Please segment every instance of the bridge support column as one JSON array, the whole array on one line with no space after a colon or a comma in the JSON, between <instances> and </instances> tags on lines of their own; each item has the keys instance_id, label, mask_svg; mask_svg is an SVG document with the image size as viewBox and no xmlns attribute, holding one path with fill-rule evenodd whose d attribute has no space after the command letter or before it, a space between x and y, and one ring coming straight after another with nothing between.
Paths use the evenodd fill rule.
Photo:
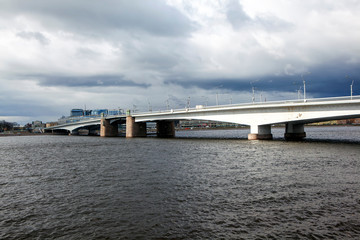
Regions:
<instances>
[{"instance_id":1,"label":"bridge support column","mask_svg":"<svg viewBox=\"0 0 360 240\"><path fill-rule=\"evenodd\" d=\"M173 121L159 121L156 123L157 131L157 136L163 138L170 138L175 137L175 125Z\"/></svg>"},{"instance_id":2,"label":"bridge support column","mask_svg":"<svg viewBox=\"0 0 360 240\"><path fill-rule=\"evenodd\" d=\"M297 124L287 123L286 126L285 135L284 133L285 140L291 140L289 141L296 140L301 140L306 137L306 134L304 130L304 124Z\"/></svg>"},{"instance_id":3,"label":"bridge support column","mask_svg":"<svg viewBox=\"0 0 360 240\"><path fill-rule=\"evenodd\" d=\"M79 132L77 131L71 131L67 134L70 136L78 136L79 134Z\"/></svg>"},{"instance_id":4,"label":"bridge support column","mask_svg":"<svg viewBox=\"0 0 360 240\"><path fill-rule=\"evenodd\" d=\"M269 140L273 139L273 137L271 133L271 125L251 125L250 132L250 134L248 134L248 139L251 140Z\"/></svg>"},{"instance_id":5,"label":"bridge support column","mask_svg":"<svg viewBox=\"0 0 360 240\"><path fill-rule=\"evenodd\" d=\"M109 120L102 118L100 124L100 136L103 137L114 137L118 135L118 129L117 125L111 125L110 120Z\"/></svg>"},{"instance_id":6,"label":"bridge support column","mask_svg":"<svg viewBox=\"0 0 360 240\"><path fill-rule=\"evenodd\" d=\"M126 136L127 138L140 137L146 137L146 122L141 122L137 123L135 122L135 118L130 116L127 116L126 119Z\"/></svg>"}]
</instances>

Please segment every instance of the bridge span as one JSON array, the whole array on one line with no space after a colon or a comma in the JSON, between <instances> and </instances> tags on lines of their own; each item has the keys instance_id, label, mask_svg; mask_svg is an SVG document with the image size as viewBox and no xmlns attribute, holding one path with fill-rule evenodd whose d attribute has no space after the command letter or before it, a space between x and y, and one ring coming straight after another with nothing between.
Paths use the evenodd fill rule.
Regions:
<instances>
[{"instance_id":1,"label":"bridge span","mask_svg":"<svg viewBox=\"0 0 360 240\"><path fill-rule=\"evenodd\" d=\"M100 125L100 136L105 137L114 136L118 136L118 124L126 124L126 137L146 137L146 122L156 122L158 137L175 137L175 132L174 121L181 120L206 120L233 123L250 126L249 140L261 140L272 139L271 126L275 124L285 124L285 139L290 140L301 139L305 137L304 124L317 122L355 118L360 118L360 96L354 96L352 97L324 98L317 99L282 101L278 101L261 103L239 104L216 106L197 106L196 108L174 109L164 111L140 113L132 113L128 112L127 115L117 115L91 119L90 120L56 126L47 128L46 131L63 130L71 132L83 128L89 128Z\"/></svg>"}]
</instances>

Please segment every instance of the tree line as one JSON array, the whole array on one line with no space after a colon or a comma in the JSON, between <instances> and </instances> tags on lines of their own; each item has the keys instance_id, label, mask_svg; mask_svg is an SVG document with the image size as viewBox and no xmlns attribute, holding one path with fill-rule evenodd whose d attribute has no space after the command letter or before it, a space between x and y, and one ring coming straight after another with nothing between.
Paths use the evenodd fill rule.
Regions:
<instances>
[{"instance_id":1,"label":"tree line","mask_svg":"<svg viewBox=\"0 0 360 240\"><path fill-rule=\"evenodd\" d=\"M0 132L9 131L10 131L14 129L14 126L18 125L17 124L17 123L10 122L6 122L5 120L0 120Z\"/></svg>"}]
</instances>

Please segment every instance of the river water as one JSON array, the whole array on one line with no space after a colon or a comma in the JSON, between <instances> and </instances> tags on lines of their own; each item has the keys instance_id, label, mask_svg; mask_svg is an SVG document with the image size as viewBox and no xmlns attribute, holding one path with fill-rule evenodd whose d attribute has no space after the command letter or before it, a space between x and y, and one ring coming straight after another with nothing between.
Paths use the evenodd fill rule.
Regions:
<instances>
[{"instance_id":1,"label":"river water","mask_svg":"<svg viewBox=\"0 0 360 240\"><path fill-rule=\"evenodd\" d=\"M75 136L32 136L0 138L0 239L360 239L360 127L312 127L306 129L308 140L301 142L286 142L281 138L285 129L273 129L275 141L246 141L248 130L180 131L175 139L143 138L128 139Z\"/></svg>"}]
</instances>

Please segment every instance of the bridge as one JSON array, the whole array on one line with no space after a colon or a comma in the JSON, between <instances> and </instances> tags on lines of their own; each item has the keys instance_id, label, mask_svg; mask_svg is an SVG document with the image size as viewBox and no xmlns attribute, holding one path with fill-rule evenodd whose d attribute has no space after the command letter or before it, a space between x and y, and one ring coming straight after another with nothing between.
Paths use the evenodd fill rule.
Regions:
<instances>
[{"instance_id":1,"label":"bridge","mask_svg":"<svg viewBox=\"0 0 360 240\"><path fill-rule=\"evenodd\" d=\"M126 124L126 137L144 137L147 135L146 128L146 122L156 122L157 136L162 137L175 137L175 128L174 121L181 120L206 120L233 123L250 126L249 140L265 140L272 139L271 126L275 124L285 124L285 130L284 137L288 140L292 140L303 139L306 135L304 128L304 124L334 120L339 120L353 118L360 118L360 96L325 98L301 100L277 101L270 102L243 104L236 104L216 106L204 106L200 105L195 108L175 109L163 111L140 113L132 113L129 112L125 115L117 115L102 117L50 127L45 129L47 131L61 131L75 132L79 129L85 128L89 129L100 126L100 136L105 137L118 136L118 124Z\"/></svg>"}]
</instances>

